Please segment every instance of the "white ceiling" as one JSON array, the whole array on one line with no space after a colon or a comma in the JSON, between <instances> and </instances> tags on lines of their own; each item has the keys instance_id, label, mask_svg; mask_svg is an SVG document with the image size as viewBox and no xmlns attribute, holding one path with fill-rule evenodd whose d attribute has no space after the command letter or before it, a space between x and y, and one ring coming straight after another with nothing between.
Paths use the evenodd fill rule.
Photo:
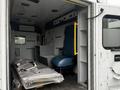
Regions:
<instances>
[{"instance_id":1,"label":"white ceiling","mask_svg":"<svg viewBox=\"0 0 120 90\"><path fill-rule=\"evenodd\" d=\"M26 24L33 24L37 23L38 24L42 24L49 21L50 20L55 18L73 9L75 6L71 4L63 2L65 1L63 0L40 0L40 2L38 3L34 3L27 0L14 0L14 1L13 3L14 3L12 7L12 11L11 15L12 15L11 19L17 22L19 21L19 23ZM27 6L22 6L21 3L23 3L23 2L28 4L31 6L25 7ZM51 12L52 9L56 9L59 11L57 12ZM24 13L24 15L18 15L18 13ZM38 17L32 17L30 16L35 16L34 15ZM12 2L13 0L11 0Z\"/></svg>"}]
</instances>

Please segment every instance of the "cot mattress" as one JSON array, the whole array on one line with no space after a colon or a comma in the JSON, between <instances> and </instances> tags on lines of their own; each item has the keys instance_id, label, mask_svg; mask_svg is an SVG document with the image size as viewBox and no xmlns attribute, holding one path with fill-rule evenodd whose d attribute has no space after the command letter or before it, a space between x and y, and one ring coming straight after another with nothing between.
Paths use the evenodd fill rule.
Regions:
<instances>
[{"instance_id":1,"label":"cot mattress","mask_svg":"<svg viewBox=\"0 0 120 90\"><path fill-rule=\"evenodd\" d=\"M37 65L33 65L33 63L29 62L23 63L23 60L21 64L21 62L17 62L16 65L16 67L15 68L17 72L21 82L25 89L29 89L41 87L48 84L57 83L61 83L64 79L63 75L55 71L55 70L48 67L40 63Z\"/></svg>"}]
</instances>

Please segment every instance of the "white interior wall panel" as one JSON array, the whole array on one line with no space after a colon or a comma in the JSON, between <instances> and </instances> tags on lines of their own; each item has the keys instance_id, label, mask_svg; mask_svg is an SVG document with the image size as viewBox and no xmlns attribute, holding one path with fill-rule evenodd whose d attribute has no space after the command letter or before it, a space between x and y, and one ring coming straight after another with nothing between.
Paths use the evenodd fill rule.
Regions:
<instances>
[{"instance_id":1,"label":"white interior wall panel","mask_svg":"<svg viewBox=\"0 0 120 90\"><path fill-rule=\"evenodd\" d=\"M46 30L45 37L45 44L55 43L54 42L54 34L55 30L48 30L47 32Z\"/></svg>"},{"instance_id":2,"label":"white interior wall panel","mask_svg":"<svg viewBox=\"0 0 120 90\"><path fill-rule=\"evenodd\" d=\"M49 43L49 44L41 46L40 47L40 56L49 56L54 55L54 43Z\"/></svg>"},{"instance_id":3,"label":"white interior wall panel","mask_svg":"<svg viewBox=\"0 0 120 90\"><path fill-rule=\"evenodd\" d=\"M67 23L69 24L65 24L61 26L57 27L53 29L54 31L54 54L57 55L59 54L59 48L63 48L64 44L65 32L66 25L67 26L73 24L71 23Z\"/></svg>"},{"instance_id":4,"label":"white interior wall panel","mask_svg":"<svg viewBox=\"0 0 120 90\"><path fill-rule=\"evenodd\" d=\"M13 46L12 51L12 61L11 62L15 60L16 58L20 59L18 58L23 59L24 58L29 59L33 59L34 58L33 54L34 56L33 52L34 54L34 46L38 45L37 44L37 33L26 32L22 32L17 31L13 32L12 37L13 43L12 41ZM25 44L21 45L15 45L14 38L16 36L25 36ZM20 49L17 51L20 51L20 55L19 56L15 56L15 49Z\"/></svg>"},{"instance_id":5,"label":"white interior wall panel","mask_svg":"<svg viewBox=\"0 0 120 90\"><path fill-rule=\"evenodd\" d=\"M59 26L47 31L45 35L45 41L47 45L41 46L44 48L45 48L45 47L49 49L43 49L40 51L45 54L43 55L47 54L48 56L48 52L47 51L51 52L52 51L53 51L53 55L58 55L59 53L59 48L63 48L64 42L64 38L65 34L64 36L65 31L65 27L73 23L69 23L64 25ZM53 48L51 45L53 42ZM44 51L46 52L42 52L42 50Z\"/></svg>"},{"instance_id":6,"label":"white interior wall panel","mask_svg":"<svg viewBox=\"0 0 120 90\"><path fill-rule=\"evenodd\" d=\"M55 55L58 55L59 53L59 48L63 48L64 40L64 36L65 26L64 25L59 27L58 27L54 29L55 31L54 40L55 48L54 46L54 51Z\"/></svg>"}]
</instances>

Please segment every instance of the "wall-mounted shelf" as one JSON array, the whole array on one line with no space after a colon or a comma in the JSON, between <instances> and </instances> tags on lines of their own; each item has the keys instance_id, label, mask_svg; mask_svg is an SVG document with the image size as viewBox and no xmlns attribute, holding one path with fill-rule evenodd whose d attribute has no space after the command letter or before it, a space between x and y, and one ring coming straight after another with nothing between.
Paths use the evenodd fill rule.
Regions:
<instances>
[{"instance_id":1,"label":"wall-mounted shelf","mask_svg":"<svg viewBox=\"0 0 120 90\"><path fill-rule=\"evenodd\" d=\"M87 66L88 60L88 31L87 26L88 28L87 18L86 20L87 16L87 13L84 13L87 11L81 11L80 13L79 11L79 15L78 19L79 17L78 25L79 23L78 31L79 29L78 34L78 38L79 36L78 43L79 43L78 48L79 49L78 54L79 57L77 58L79 59L78 68L80 68L79 72L78 73L78 82L80 83L84 83L87 79L87 68L88 64Z\"/></svg>"}]
</instances>

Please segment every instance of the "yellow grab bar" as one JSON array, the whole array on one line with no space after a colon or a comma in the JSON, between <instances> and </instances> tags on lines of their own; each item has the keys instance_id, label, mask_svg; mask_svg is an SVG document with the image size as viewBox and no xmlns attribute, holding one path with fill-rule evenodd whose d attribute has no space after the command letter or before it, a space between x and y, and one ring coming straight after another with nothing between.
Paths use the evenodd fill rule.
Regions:
<instances>
[{"instance_id":1,"label":"yellow grab bar","mask_svg":"<svg viewBox=\"0 0 120 90\"><path fill-rule=\"evenodd\" d=\"M77 55L77 22L74 22L74 55Z\"/></svg>"}]
</instances>

